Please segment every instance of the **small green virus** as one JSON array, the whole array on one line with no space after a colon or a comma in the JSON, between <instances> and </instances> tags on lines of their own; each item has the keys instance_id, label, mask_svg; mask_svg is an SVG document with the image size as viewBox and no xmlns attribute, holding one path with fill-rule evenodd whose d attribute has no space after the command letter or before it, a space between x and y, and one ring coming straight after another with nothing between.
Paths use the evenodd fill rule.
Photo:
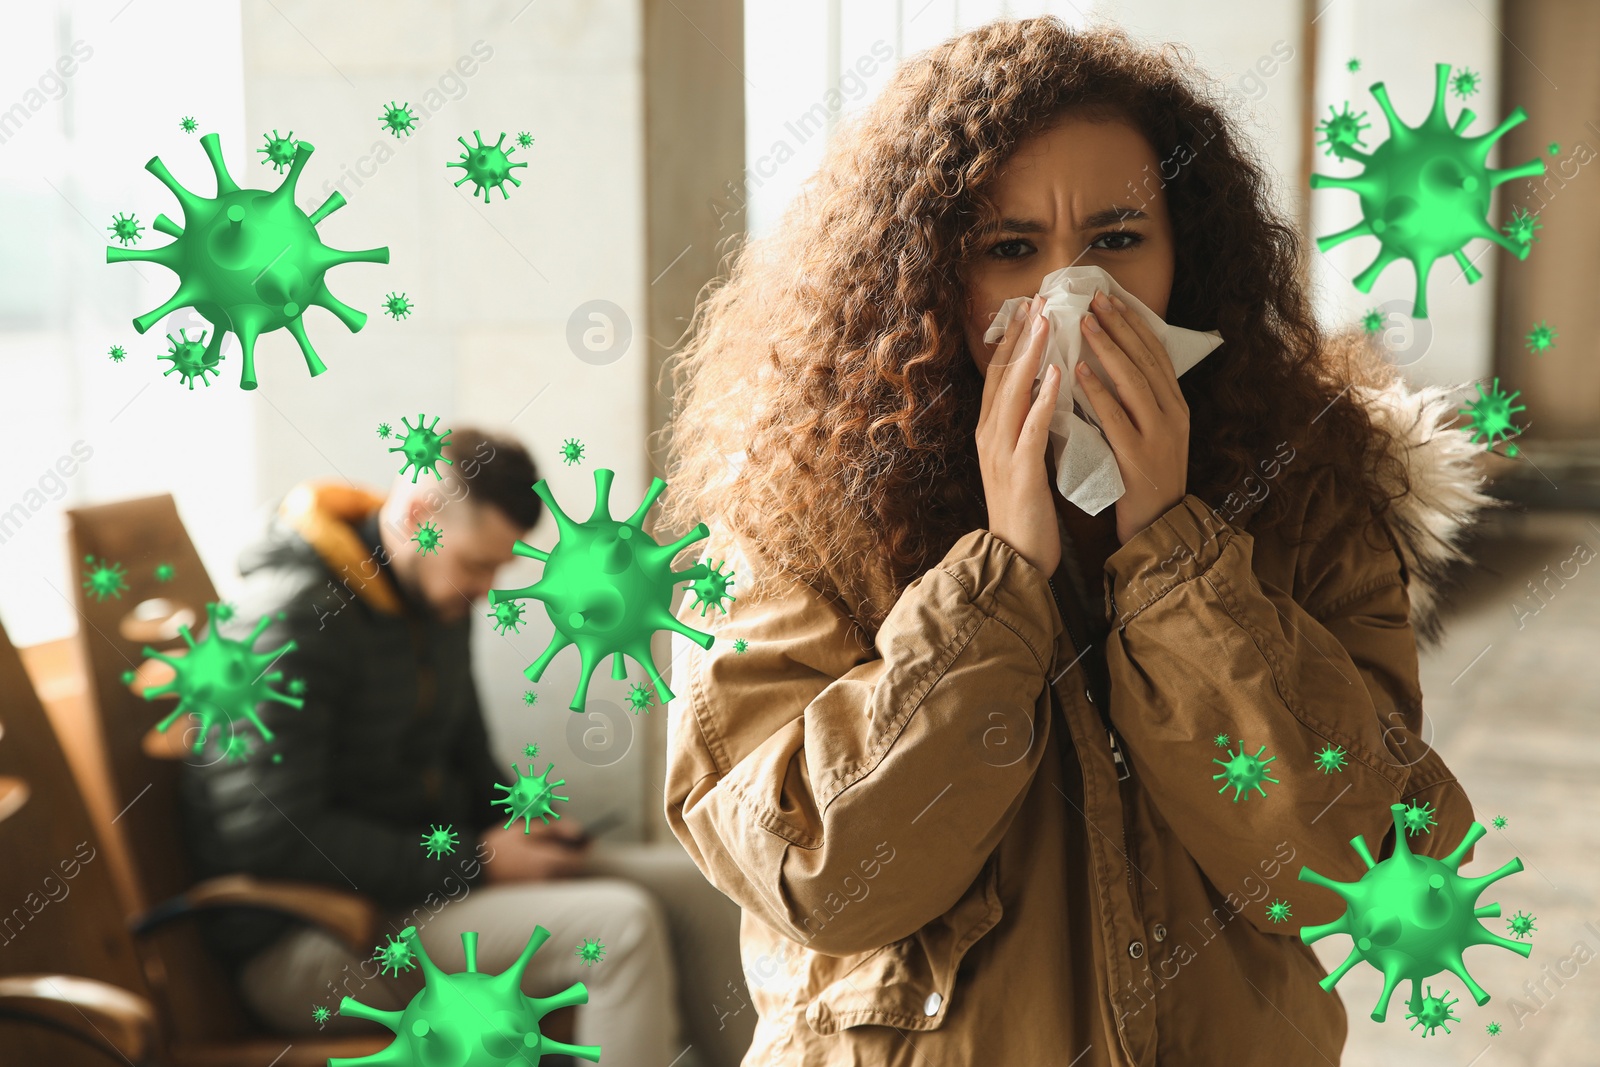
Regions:
<instances>
[{"instance_id":1,"label":"small green virus","mask_svg":"<svg viewBox=\"0 0 1600 1067\"><path fill-rule=\"evenodd\" d=\"M281 753L274 753L271 760L273 763L278 764L282 763L283 758Z\"/></svg>"},{"instance_id":2,"label":"small green virus","mask_svg":"<svg viewBox=\"0 0 1600 1067\"><path fill-rule=\"evenodd\" d=\"M1545 322L1540 322L1535 324L1525 338L1530 353L1541 354L1554 346L1557 333Z\"/></svg>"},{"instance_id":3,"label":"small green virus","mask_svg":"<svg viewBox=\"0 0 1600 1067\"><path fill-rule=\"evenodd\" d=\"M425 413L419 413L419 424L415 427L410 426L408 418L401 419L406 430L402 444L388 451L402 453L406 461L398 473L403 474L413 467L412 482L416 483L418 475L424 470L434 473L438 481L443 479L435 467L438 462L453 464L452 460L443 457L442 452L450 444L445 440L454 432L448 428L443 434L436 433L434 429L442 416L436 416L431 424L424 428Z\"/></svg>"},{"instance_id":4,"label":"small green virus","mask_svg":"<svg viewBox=\"0 0 1600 1067\"><path fill-rule=\"evenodd\" d=\"M569 438L562 443L561 450L563 461L569 465L582 461L584 445L576 439Z\"/></svg>"},{"instance_id":5,"label":"small green virus","mask_svg":"<svg viewBox=\"0 0 1600 1067\"><path fill-rule=\"evenodd\" d=\"M1235 788L1234 804L1250 789L1256 789L1264 798L1267 794L1262 783L1267 782L1279 785L1279 781L1270 777L1267 765L1276 760L1276 756L1261 759L1265 749L1264 744L1254 756L1246 754L1244 744L1241 740L1239 753L1227 752L1230 758L1226 761L1214 758L1212 762L1224 766L1224 771L1212 776L1212 780L1225 779L1218 792L1223 792L1230 786Z\"/></svg>"},{"instance_id":6,"label":"small green virus","mask_svg":"<svg viewBox=\"0 0 1600 1067\"><path fill-rule=\"evenodd\" d=\"M250 748L247 736L243 734L235 734L227 739L223 744L223 751L224 755L230 763L248 759Z\"/></svg>"},{"instance_id":7,"label":"small green virus","mask_svg":"<svg viewBox=\"0 0 1600 1067\"><path fill-rule=\"evenodd\" d=\"M458 836L451 826L447 825L443 827L432 825L427 833L423 834L421 843L425 848L427 854L435 858L440 858L446 854L453 854L455 846L458 842Z\"/></svg>"},{"instance_id":8,"label":"small green virus","mask_svg":"<svg viewBox=\"0 0 1600 1067\"><path fill-rule=\"evenodd\" d=\"M1450 82L1452 90L1459 98L1464 99L1477 93L1481 80L1480 75L1468 68L1462 68L1451 77Z\"/></svg>"},{"instance_id":9,"label":"small green virus","mask_svg":"<svg viewBox=\"0 0 1600 1067\"><path fill-rule=\"evenodd\" d=\"M1402 822L1408 834L1414 836L1419 833L1428 832L1437 824L1434 818L1434 810L1431 805L1425 802L1419 805L1414 802L1405 807L1402 814Z\"/></svg>"},{"instance_id":10,"label":"small green virus","mask_svg":"<svg viewBox=\"0 0 1600 1067\"><path fill-rule=\"evenodd\" d=\"M286 690L290 695L298 697L303 697L307 690L307 684L303 678L294 678L289 681L286 686Z\"/></svg>"},{"instance_id":11,"label":"small green virus","mask_svg":"<svg viewBox=\"0 0 1600 1067\"><path fill-rule=\"evenodd\" d=\"M1362 316L1362 326L1364 331L1370 334L1375 334L1381 331L1384 325L1386 316L1381 310L1374 308L1369 310Z\"/></svg>"},{"instance_id":12,"label":"small green virus","mask_svg":"<svg viewBox=\"0 0 1600 1067\"><path fill-rule=\"evenodd\" d=\"M748 641L742 638L738 638L733 642L733 646L736 653L744 653L748 648Z\"/></svg>"},{"instance_id":13,"label":"small green virus","mask_svg":"<svg viewBox=\"0 0 1600 1067\"><path fill-rule=\"evenodd\" d=\"M1341 771L1346 764L1345 750L1340 746L1326 746L1315 754L1316 766L1325 774Z\"/></svg>"},{"instance_id":14,"label":"small green virus","mask_svg":"<svg viewBox=\"0 0 1600 1067\"><path fill-rule=\"evenodd\" d=\"M121 681L124 686L131 686L137 678L137 671L130 669L122 672L120 676Z\"/></svg>"},{"instance_id":15,"label":"small green virus","mask_svg":"<svg viewBox=\"0 0 1600 1067\"><path fill-rule=\"evenodd\" d=\"M539 744L530 742L525 745L523 751L525 756L531 759L539 754Z\"/></svg>"},{"instance_id":16,"label":"small green virus","mask_svg":"<svg viewBox=\"0 0 1600 1067\"><path fill-rule=\"evenodd\" d=\"M408 926L400 933L420 961L426 984L401 1012L370 1008L347 996L340 1003L340 1014L379 1022L397 1035L391 1045L369 1056L329 1059L328 1067L403 1067L409 1065L468 1067L507 1065L533 1067L545 1056L576 1057L596 1063L601 1058L602 1046L566 1044L541 1034L538 1023L550 1012L588 1002L587 988L579 982L552 996L532 999L521 992L524 971L551 931L537 925L519 959L499 975L482 975L477 970L477 931L462 932L466 970L447 975L430 959L414 927Z\"/></svg>"},{"instance_id":17,"label":"small green virus","mask_svg":"<svg viewBox=\"0 0 1600 1067\"><path fill-rule=\"evenodd\" d=\"M1525 410L1525 405L1512 405L1520 395L1520 390L1508 395L1501 391L1496 376L1490 391L1485 392L1482 382L1475 383L1480 397L1457 413L1471 415L1472 441L1485 441L1491 448L1498 441L1520 433L1521 429L1513 424L1512 417L1515 413Z\"/></svg>"},{"instance_id":18,"label":"small green virus","mask_svg":"<svg viewBox=\"0 0 1600 1067\"><path fill-rule=\"evenodd\" d=\"M123 244L136 243L140 238L142 228L134 215L124 216L119 213L114 216L112 226L108 227L114 238Z\"/></svg>"},{"instance_id":19,"label":"small green virus","mask_svg":"<svg viewBox=\"0 0 1600 1067\"><path fill-rule=\"evenodd\" d=\"M650 692L643 684L635 683L628 693L628 702L635 716L642 710L647 712L652 703L652 697Z\"/></svg>"},{"instance_id":20,"label":"small green virus","mask_svg":"<svg viewBox=\"0 0 1600 1067\"><path fill-rule=\"evenodd\" d=\"M525 705L532 706L538 701L538 694L531 690L526 690L522 697L522 701Z\"/></svg>"},{"instance_id":21,"label":"small green virus","mask_svg":"<svg viewBox=\"0 0 1600 1067\"><path fill-rule=\"evenodd\" d=\"M296 152L296 143L293 139L292 130L288 136L282 136L274 129L271 135L263 135L266 145L256 150L266 157L261 162L265 165L271 165L276 172L282 173L285 168L293 163Z\"/></svg>"},{"instance_id":22,"label":"small green virus","mask_svg":"<svg viewBox=\"0 0 1600 1067\"><path fill-rule=\"evenodd\" d=\"M1358 58L1352 57L1347 62L1346 66L1348 71L1353 73L1359 71L1361 67L1361 62Z\"/></svg>"},{"instance_id":23,"label":"small green virus","mask_svg":"<svg viewBox=\"0 0 1600 1067\"><path fill-rule=\"evenodd\" d=\"M1449 990L1445 990L1440 997L1434 997L1431 993L1431 986L1428 986L1420 1007L1409 1011L1406 1017L1414 1020L1410 1029L1414 1031L1419 1024L1425 1027L1422 1037L1430 1036L1436 1029L1443 1027L1447 1035L1451 1032L1445 1022L1461 1020L1451 1012L1451 1007L1458 1002L1458 998L1446 1001L1442 998L1449 996Z\"/></svg>"},{"instance_id":24,"label":"small green virus","mask_svg":"<svg viewBox=\"0 0 1600 1067\"><path fill-rule=\"evenodd\" d=\"M170 564L163 563L158 565L154 568L153 575L156 581L165 583L171 580L175 575L175 568Z\"/></svg>"},{"instance_id":25,"label":"small green virus","mask_svg":"<svg viewBox=\"0 0 1600 1067\"><path fill-rule=\"evenodd\" d=\"M197 128L198 124L195 118L191 116L186 116L181 119L180 124L181 129L187 133L193 133Z\"/></svg>"},{"instance_id":26,"label":"small green virus","mask_svg":"<svg viewBox=\"0 0 1600 1067\"><path fill-rule=\"evenodd\" d=\"M518 145L522 147L530 147L534 141L533 136L528 131L523 131L518 133L516 140Z\"/></svg>"},{"instance_id":27,"label":"small green virus","mask_svg":"<svg viewBox=\"0 0 1600 1067\"><path fill-rule=\"evenodd\" d=\"M1231 742L1228 734L1224 733L1218 733L1213 739L1213 743L1216 747L1223 748L1228 748Z\"/></svg>"},{"instance_id":28,"label":"small green virus","mask_svg":"<svg viewBox=\"0 0 1600 1067\"><path fill-rule=\"evenodd\" d=\"M656 630L670 629L709 649L715 637L685 625L672 615L669 604L677 582L702 578L709 572L703 563L678 572L671 569L672 560L687 546L710 535L703 522L674 542L662 546L643 530L643 519L668 483L655 477L634 514L622 522L611 517L608 499L614 472L602 467L595 471L595 508L586 522L574 522L560 507L543 478L532 487L552 512L560 533L555 547L547 552L518 541L513 547L514 554L539 560L546 565L538 583L521 589L491 589L488 595L491 606L506 600L541 599L556 630L546 648L523 672L528 681L537 682L555 655L569 645L577 645L580 655L579 682L568 708L582 712L591 676L609 654L613 662L612 679L626 679L624 655L643 666L662 705L675 697L653 662L649 641Z\"/></svg>"},{"instance_id":29,"label":"small green virus","mask_svg":"<svg viewBox=\"0 0 1600 1067\"><path fill-rule=\"evenodd\" d=\"M1287 921L1291 916L1291 906L1286 902L1279 899L1270 903L1267 909L1267 914L1270 921L1277 923Z\"/></svg>"},{"instance_id":30,"label":"small green virus","mask_svg":"<svg viewBox=\"0 0 1600 1067\"><path fill-rule=\"evenodd\" d=\"M1560 143L1553 141L1549 143L1547 150L1550 155L1558 155L1561 150Z\"/></svg>"},{"instance_id":31,"label":"small green virus","mask_svg":"<svg viewBox=\"0 0 1600 1067\"><path fill-rule=\"evenodd\" d=\"M236 613L236 608L229 602L225 601L221 601L216 604L216 618L220 621L227 621L233 618Z\"/></svg>"},{"instance_id":32,"label":"small green virus","mask_svg":"<svg viewBox=\"0 0 1600 1067\"><path fill-rule=\"evenodd\" d=\"M108 355L113 362L119 363L123 361L126 355L125 349L119 345L113 345L109 350Z\"/></svg>"},{"instance_id":33,"label":"small green virus","mask_svg":"<svg viewBox=\"0 0 1600 1067\"><path fill-rule=\"evenodd\" d=\"M1518 911L1514 916L1507 920L1508 931L1519 940L1527 937L1536 930L1534 923L1536 916Z\"/></svg>"},{"instance_id":34,"label":"small green virus","mask_svg":"<svg viewBox=\"0 0 1600 1067\"><path fill-rule=\"evenodd\" d=\"M1492 820L1492 825L1497 829L1503 829L1507 824L1507 819L1503 816L1496 815Z\"/></svg>"},{"instance_id":35,"label":"small green virus","mask_svg":"<svg viewBox=\"0 0 1600 1067\"><path fill-rule=\"evenodd\" d=\"M505 633L508 629L512 632L520 632L520 626L523 620L523 609L521 605L512 601L505 601L495 605L494 610L488 613L488 617L494 619L496 632Z\"/></svg>"},{"instance_id":36,"label":"small green virus","mask_svg":"<svg viewBox=\"0 0 1600 1067\"><path fill-rule=\"evenodd\" d=\"M689 588L696 598L695 605L700 606L700 612L704 617L709 606L726 613L728 609L723 600L732 601L738 599L727 592L734 580L734 573L730 571L725 573L720 570L726 559L713 564L707 559L708 573L693 582Z\"/></svg>"},{"instance_id":37,"label":"small green virus","mask_svg":"<svg viewBox=\"0 0 1600 1067\"><path fill-rule=\"evenodd\" d=\"M1543 228L1537 213L1530 213L1519 206L1513 208L1511 217L1502 227L1503 232L1512 240L1526 247L1540 240L1535 235L1536 231Z\"/></svg>"},{"instance_id":38,"label":"small green virus","mask_svg":"<svg viewBox=\"0 0 1600 1067\"><path fill-rule=\"evenodd\" d=\"M377 428L377 433L380 438L387 439L391 437L392 433L392 429L391 424L381 421Z\"/></svg>"},{"instance_id":39,"label":"small green virus","mask_svg":"<svg viewBox=\"0 0 1600 1067\"><path fill-rule=\"evenodd\" d=\"M1351 149L1367 147L1361 137L1362 131L1370 128L1370 124L1361 121L1367 113L1352 114L1348 100L1342 112L1336 112L1330 103L1329 108L1330 116L1317 124L1316 130L1324 136L1319 143L1327 145L1325 155L1336 155L1344 159Z\"/></svg>"},{"instance_id":40,"label":"small green virus","mask_svg":"<svg viewBox=\"0 0 1600 1067\"><path fill-rule=\"evenodd\" d=\"M157 358L170 361L174 365L163 373L163 378L175 372L180 374L180 384L186 381L191 392L196 378L209 388L209 381L205 375L219 373L215 365L222 359L220 350L213 352L208 349L205 342L208 331L201 331L200 337L192 342L187 338L186 329L180 329L180 339L167 335L171 347L168 352Z\"/></svg>"},{"instance_id":41,"label":"small green virus","mask_svg":"<svg viewBox=\"0 0 1600 1067\"><path fill-rule=\"evenodd\" d=\"M442 539L442 531L431 522L426 522L418 529L412 539L418 546L416 551L420 554L435 554Z\"/></svg>"},{"instance_id":42,"label":"small green virus","mask_svg":"<svg viewBox=\"0 0 1600 1067\"><path fill-rule=\"evenodd\" d=\"M590 966L604 958L605 947L599 939L586 939L576 948L575 953L586 966Z\"/></svg>"},{"instance_id":43,"label":"small green virus","mask_svg":"<svg viewBox=\"0 0 1600 1067\"><path fill-rule=\"evenodd\" d=\"M408 316L415 305L407 299L406 294L391 292L385 298L385 313L397 320Z\"/></svg>"},{"instance_id":44,"label":"small green virus","mask_svg":"<svg viewBox=\"0 0 1600 1067\"><path fill-rule=\"evenodd\" d=\"M1485 1030L1489 1036L1498 1036L1502 1031L1502 1026L1497 1022L1492 1021L1486 1025Z\"/></svg>"},{"instance_id":45,"label":"small green virus","mask_svg":"<svg viewBox=\"0 0 1600 1067\"><path fill-rule=\"evenodd\" d=\"M404 132L408 137L415 127L416 117L410 112L408 102L397 106L392 100L385 108L380 120L384 128L397 138Z\"/></svg>"},{"instance_id":46,"label":"small green virus","mask_svg":"<svg viewBox=\"0 0 1600 1067\"><path fill-rule=\"evenodd\" d=\"M401 970L408 970L414 968L416 964L411 942L407 939L389 938L387 943L376 946L375 954L372 958L381 962L380 972L389 972L392 968L392 973L397 976ZM345 1013L342 1006L341 1013Z\"/></svg>"},{"instance_id":47,"label":"small green virus","mask_svg":"<svg viewBox=\"0 0 1600 1067\"><path fill-rule=\"evenodd\" d=\"M318 1005L313 1008L313 1018L319 1025L327 1022L331 1014L329 1009L324 1006Z\"/></svg>"},{"instance_id":48,"label":"small green virus","mask_svg":"<svg viewBox=\"0 0 1600 1067\"><path fill-rule=\"evenodd\" d=\"M123 592L130 588L125 580L125 569L121 563L102 561L96 565L93 555L85 557L84 561L87 566L83 573L84 578L83 587L89 596L102 603L108 596L120 599Z\"/></svg>"},{"instance_id":49,"label":"small green virus","mask_svg":"<svg viewBox=\"0 0 1600 1067\"><path fill-rule=\"evenodd\" d=\"M510 811L510 818L504 828L509 829L518 817L525 819L525 833L531 833L531 820L538 816L547 826L551 817L561 819L560 813L555 813L551 805L552 800L569 801L568 797L556 795L553 789L565 784L565 779L548 782L548 776L553 769L553 761L539 777L532 777L532 764L529 765L529 777L524 777L518 764L511 764L517 777L512 787L497 783L494 788L506 791L508 795L494 802L498 806L504 806Z\"/></svg>"},{"instance_id":50,"label":"small green virus","mask_svg":"<svg viewBox=\"0 0 1600 1067\"><path fill-rule=\"evenodd\" d=\"M470 179L475 185L474 196L481 192L487 204L492 189L499 188L504 200L510 197L504 186L506 180L519 187L521 182L509 173L513 168L526 167L528 163L511 163L508 158L515 146L501 150L507 134L503 133L494 145L484 145L480 131L474 130L477 147L468 144L462 136L457 138L465 150L460 161L447 162L446 167L462 167L465 172L464 177L453 184L457 187Z\"/></svg>"},{"instance_id":51,"label":"small green virus","mask_svg":"<svg viewBox=\"0 0 1600 1067\"><path fill-rule=\"evenodd\" d=\"M143 696L147 700L174 693L180 698L176 707L156 728L165 732L181 714L194 715L201 723L194 746L197 753L214 726L227 726L226 736L234 736L239 719L248 720L268 742L275 736L257 715L257 706L264 701L274 701L299 709L304 705L300 698L281 693L272 687L284 677L282 671L270 669L280 657L298 647L293 639L272 651L254 652L255 642L272 622L271 616L263 616L249 636L239 641L221 636L218 624L221 619L217 604L206 604L210 624L203 641L196 642L186 624L178 629L188 648L187 654L177 658L145 646L143 655L162 661L174 669L176 677L161 687L145 689Z\"/></svg>"}]
</instances>

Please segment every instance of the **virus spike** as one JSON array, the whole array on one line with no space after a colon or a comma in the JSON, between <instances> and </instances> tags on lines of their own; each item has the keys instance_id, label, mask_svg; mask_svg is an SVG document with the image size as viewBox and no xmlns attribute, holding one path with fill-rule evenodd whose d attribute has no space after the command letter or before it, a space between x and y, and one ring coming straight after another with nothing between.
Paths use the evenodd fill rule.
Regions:
<instances>
[{"instance_id":1,"label":"virus spike","mask_svg":"<svg viewBox=\"0 0 1600 1067\"><path fill-rule=\"evenodd\" d=\"M1386 1018L1387 1009L1394 991L1402 977L1401 972L1397 969L1392 969L1384 973L1384 986L1370 1015L1374 1021L1383 1022Z\"/></svg>"},{"instance_id":2,"label":"virus spike","mask_svg":"<svg viewBox=\"0 0 1600 1067\"><path fill-rule=\"evenodd\" d=\"M314 377L323 373L327 368L314 349L304 329L302 320L297 317L290 320L287 329L298 344L306 362L310 376ZM251 382L254 383L253 365L251 371ZM253 389L254 384L245 387Z\"/></svg>"},{"instance_id":3,"label":"virus spike","mask_svg":"<svg viewBox=\"0 0 1600 1067\"><path fill-rule=\"evenodd\" d=\"M240 188L232 178L228 170L220 149L220 141L217 133L209 133L201 137L200 143L211 164L215 175L218 199L227 194L238 192Z\"/></svg>"}]
</instances>

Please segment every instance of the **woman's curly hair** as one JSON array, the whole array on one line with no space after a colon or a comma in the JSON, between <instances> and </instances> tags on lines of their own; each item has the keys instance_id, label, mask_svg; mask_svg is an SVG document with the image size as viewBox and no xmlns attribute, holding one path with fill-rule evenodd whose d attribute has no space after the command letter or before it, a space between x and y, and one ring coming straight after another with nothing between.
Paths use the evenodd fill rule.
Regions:
<instances>
[{"instance_id":1,"label":"woman's curly hair","mask_svg":"<svg viewBox=\"0 0 1600 1067\"><path fill-rule=\"evenodd\" d=\"M1186 159L1165 187L1175 238L1175 271L1166 321L1196 330L1219 330L1225 343L1179 380L1192 415L1188 490L1213 505L1241 489L1257 463L1287 439L1314 469L1330 468L1350 521L1375 523L1408 488L1404 470L1348 385L1382 386L1394 375L1355 328L1327 337L1312 318L1298 233L1274 211L1264 168L1235 134L1219 95L1200 83L1187 52L1172 45L1145 49L1113 27L1078 32L1048 16L990 22L909 59L859 119L842 124L823 161L771 233L729 253L731 272L697 305L687 345L670 361L678 405L668 424L668 483L660 526L679 530L705 520L714 531L708 549L749 561L740 593L778 577L798 580L840 604L872 635L906 586L938 562L961 535L987 525L975 439L983 382L966 342L960 266L992 240L1000 215L983 192L1021 142L1070 114L1122 118L1143 132L1159 159ZM1250 523L1258 531L1284 519L1287 493L1270 493Z\"/></svg>"}]
</instances>

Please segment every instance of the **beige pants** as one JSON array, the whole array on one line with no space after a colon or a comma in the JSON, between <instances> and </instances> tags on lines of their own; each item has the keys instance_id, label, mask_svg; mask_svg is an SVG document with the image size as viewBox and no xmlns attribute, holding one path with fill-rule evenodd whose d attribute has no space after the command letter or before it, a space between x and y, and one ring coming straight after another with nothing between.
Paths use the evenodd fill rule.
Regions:
<instances>
[{"instance_id":1,"label":"beige pants","mask_svg":"<svg viewBox=\"0 0 1600 1067\"><path fill-rule=\"evenodd\" d=\"M432 914L427 906L386 917L390 922L378 932L384 943L407 924L416 925L427 954L447 974L464 970L462 931L479 932L477 970L490 974L502 972L520 956L536 924L548 928L553 934L534 956L524 976L523 992L546 997L580 980L588 988L588 1002L576 1009L575 1044L602 1046L604 1063L613 1067L685 1067L692 1062L680 1037L675 978L664 915L654 896L635 883L615 877L586 877L523 885L479 886ZM374 974L378 965L317 928L304 928L291 933L251 959L241 973L241 994L263 1021L287 1033L370 1031L372 1024L336 1014L344 995L375 1008L401 1011L423 984L421 968ZM574 951L586 938L599 938L605 947L603 959L590 967ZM320 1026L312 1017L316 1006L326 1006L333 1015Z\"/></svg>"}]
</instances>

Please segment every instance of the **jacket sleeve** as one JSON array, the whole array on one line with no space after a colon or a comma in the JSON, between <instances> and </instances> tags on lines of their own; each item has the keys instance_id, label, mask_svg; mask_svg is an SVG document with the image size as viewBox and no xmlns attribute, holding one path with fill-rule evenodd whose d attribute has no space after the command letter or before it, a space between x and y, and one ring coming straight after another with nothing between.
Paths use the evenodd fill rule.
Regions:
<instances>
[{"instance_id":1,"label":"jacket sleeve","mask_svg":"<svg viewBox=\"0 0 1600 1067\"><path fill-rule=\"evenodd\" d=\"M1239 891L1277 841L1294 844L1292 876L1302 864L1337 881L1356 881L1367 869L1349 842L1359 833L1378 858L1393 851L1393 803L1429 804L1438 825L1406 840L1413 852L1442 858L1460 841L1473 819L1470 803L1437 753L1423 716L1417 657L1401 560L1380 533L1338 530L1328 480L1314 476L1297 532L1312 539L1297 558L1293 590L1259 579L1252 566L1253 537L1227 522L1192 493L1124 545L1106 562L1116 618L1105 648L1112 681L1110 711L1138 778L1159 812L1220 894ZM1257 929L1294 936L1303 924L1334 921L1345 909L1336 895L1290 880L1280 892L1292 905L1294 923L1269 922L1264 904L1245 908ZM1225 774L1229 753L1260 754L1273 781L1237 797ZM1343 769L1321 771L1315 754L1327 748L1343 750Z\"/></svg>"},{"instance_id":2,"label":"jacket sleeve","mask_svg":"<svg viewBox=\"0 0 1600 1067\"><path fill-rule=\"evenodd\" d=\"M1044 575L985 529L963 534L939 563L905 588L872 643L835 605L798 582L761 590L741 589L726 615L701 618L685 598L677 613L684 622L715 634L708 651L691 645L683 667L688 680L670 706L665 812L672 830L710 881L750 914L817 952L836 956L868 951L905 937L948 910L972 884L1018 810L1039 762L1050 703L1040 698L1061 622ZM862 875L873 878L873 905L839 903L860 890Z\"/></svg>"}]
</instances>

